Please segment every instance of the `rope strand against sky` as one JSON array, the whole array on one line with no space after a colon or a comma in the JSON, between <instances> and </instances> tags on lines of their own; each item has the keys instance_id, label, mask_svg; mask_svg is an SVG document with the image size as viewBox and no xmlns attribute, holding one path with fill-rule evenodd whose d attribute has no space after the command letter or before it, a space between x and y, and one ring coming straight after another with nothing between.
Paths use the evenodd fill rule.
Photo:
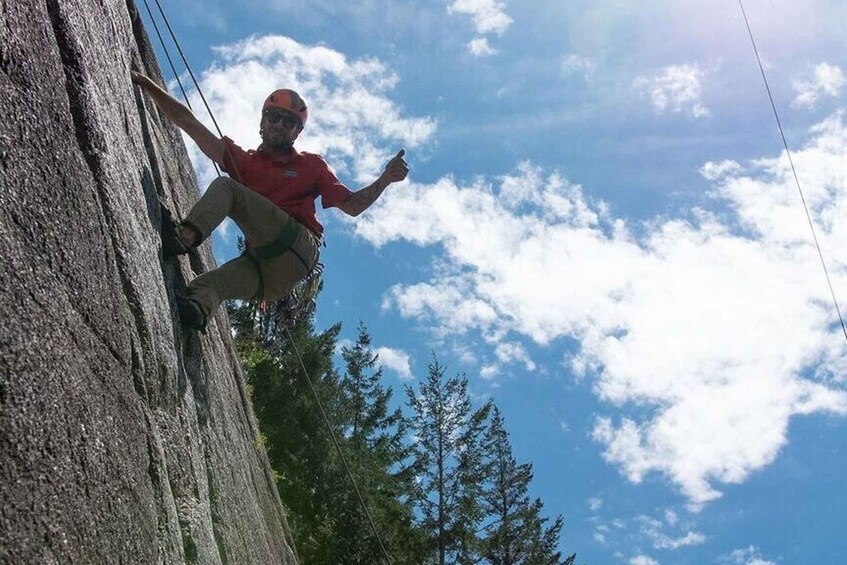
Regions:
<instances>
[{"instance_id":1,"label":"rope strand against sky","mask_svg":"<svg viewBox=\"0 0 847 565\"><path fill-rule=\"evenodd\" d=\"M193 110L184 88L169 52L165 47L164 41L149 5L148 0L144 0L145 7L152 23L156 34L160 43L163 47L163 49L171 70L178 84L179 88L186 103L190 110Z\"/></svg>"},{"instance_id":2,"label":"rope strand against sky","mask_svg":"<svg viewBox=\"0 0 847 565\"><path fill-rule=\"evenodd\" d=\"M785 135L760 56L752 31L742 0L738 0L748 33L775 118L802 203L808 220L812 235L820 260L845 340L847 341L847 330L831 280L822 249L819 242L812 217L806 201Z\"/></svg>"}]
</instances>

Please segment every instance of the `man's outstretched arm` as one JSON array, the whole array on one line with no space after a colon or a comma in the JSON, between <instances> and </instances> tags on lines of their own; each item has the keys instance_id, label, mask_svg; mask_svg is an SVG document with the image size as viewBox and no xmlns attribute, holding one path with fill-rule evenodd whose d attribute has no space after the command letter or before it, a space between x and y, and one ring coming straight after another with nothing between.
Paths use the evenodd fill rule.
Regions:
<instances>
[{"instance_id":1,"label":"man's outstretched arm","mask_svg":"<svg viewBox=\"0 0 847 565\"><path fill-rule=\"evenodd\" d=\"M223 165L226 148L224 141L215 135L198 120L188 108L177 100L146 76L134 71L130 71L132 82L137 85L151 97L164 116L189 135L201 150L205 154L218 164Z\"/></svg>"},{"instance_id":2,"label":"man's outstretched arm","mask_svg":"<svg viewBox=\"0 0 847 565\"><path fill-rule=\"evenodd\" d=\"M375 182L351 194L344 202L337 204L337 207L350 216L357 216L363 212L373 204L390 184L404 180L407 177L409 169L408 163L403 158L405 151L401 150L387 164L384 171Z\"/></svg>"}]
</instances>

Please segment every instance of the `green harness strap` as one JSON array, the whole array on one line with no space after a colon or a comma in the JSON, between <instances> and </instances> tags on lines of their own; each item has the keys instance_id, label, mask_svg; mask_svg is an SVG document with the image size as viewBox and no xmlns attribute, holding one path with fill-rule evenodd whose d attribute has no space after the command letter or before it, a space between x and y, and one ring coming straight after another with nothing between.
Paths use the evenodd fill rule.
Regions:
<instances>
[{"instance_id":1,"label":"green harness strap","mask_svg":"<svg viewBox=\"0 0 847 565\"><path fill-rule=\"evenodd\" d=\"M264 245L254 249L248 248L244 251L242 255L251 261L257 272L259 281L257 292L251 300L263 298L265 289L265 283L260 261L272 259L282 255L290 250L304 266L308 272L311 268L300 254L295 251L292 246L303 227L293 218L289 218L288 222L284 225L281 233L278 238Z\"/></svg>"}]
</instances>

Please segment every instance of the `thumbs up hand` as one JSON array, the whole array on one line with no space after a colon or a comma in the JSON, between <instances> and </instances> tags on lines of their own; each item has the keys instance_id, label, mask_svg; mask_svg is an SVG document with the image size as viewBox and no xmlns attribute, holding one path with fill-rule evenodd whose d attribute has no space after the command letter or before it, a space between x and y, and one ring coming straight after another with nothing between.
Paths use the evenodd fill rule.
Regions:
<instances>
[{"instance_id":1,"label":"thumbs up hand","mask_svg":"<svg viewBox=\"0 0 847 565\"><path fill-rule=\"evenodd\" d=\"M404 157L406 150L402 149L390 160L389 160L381 177L385 184L385 186L392 183L402 181L407 177L409 170L409 166Z\"/></svg>"}]
</instances>

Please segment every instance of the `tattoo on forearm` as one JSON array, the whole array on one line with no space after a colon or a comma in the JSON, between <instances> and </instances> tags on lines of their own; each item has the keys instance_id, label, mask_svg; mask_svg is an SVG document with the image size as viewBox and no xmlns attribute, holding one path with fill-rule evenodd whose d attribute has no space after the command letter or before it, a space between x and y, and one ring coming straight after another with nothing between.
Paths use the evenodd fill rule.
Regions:
<instances>
[{"instance_id":1,"label":"tattoo on forearm","mask_svg":"<svg viewBox=\"0 0 847 565\"><path fill-rule=\"evenodd\" d=\"M348 202L349 203L348 210L352 214L357 215L369 208L379 197L386 188L378 180L370 185L357 191L352 194Z\"/></svg>"}]
</instances>

